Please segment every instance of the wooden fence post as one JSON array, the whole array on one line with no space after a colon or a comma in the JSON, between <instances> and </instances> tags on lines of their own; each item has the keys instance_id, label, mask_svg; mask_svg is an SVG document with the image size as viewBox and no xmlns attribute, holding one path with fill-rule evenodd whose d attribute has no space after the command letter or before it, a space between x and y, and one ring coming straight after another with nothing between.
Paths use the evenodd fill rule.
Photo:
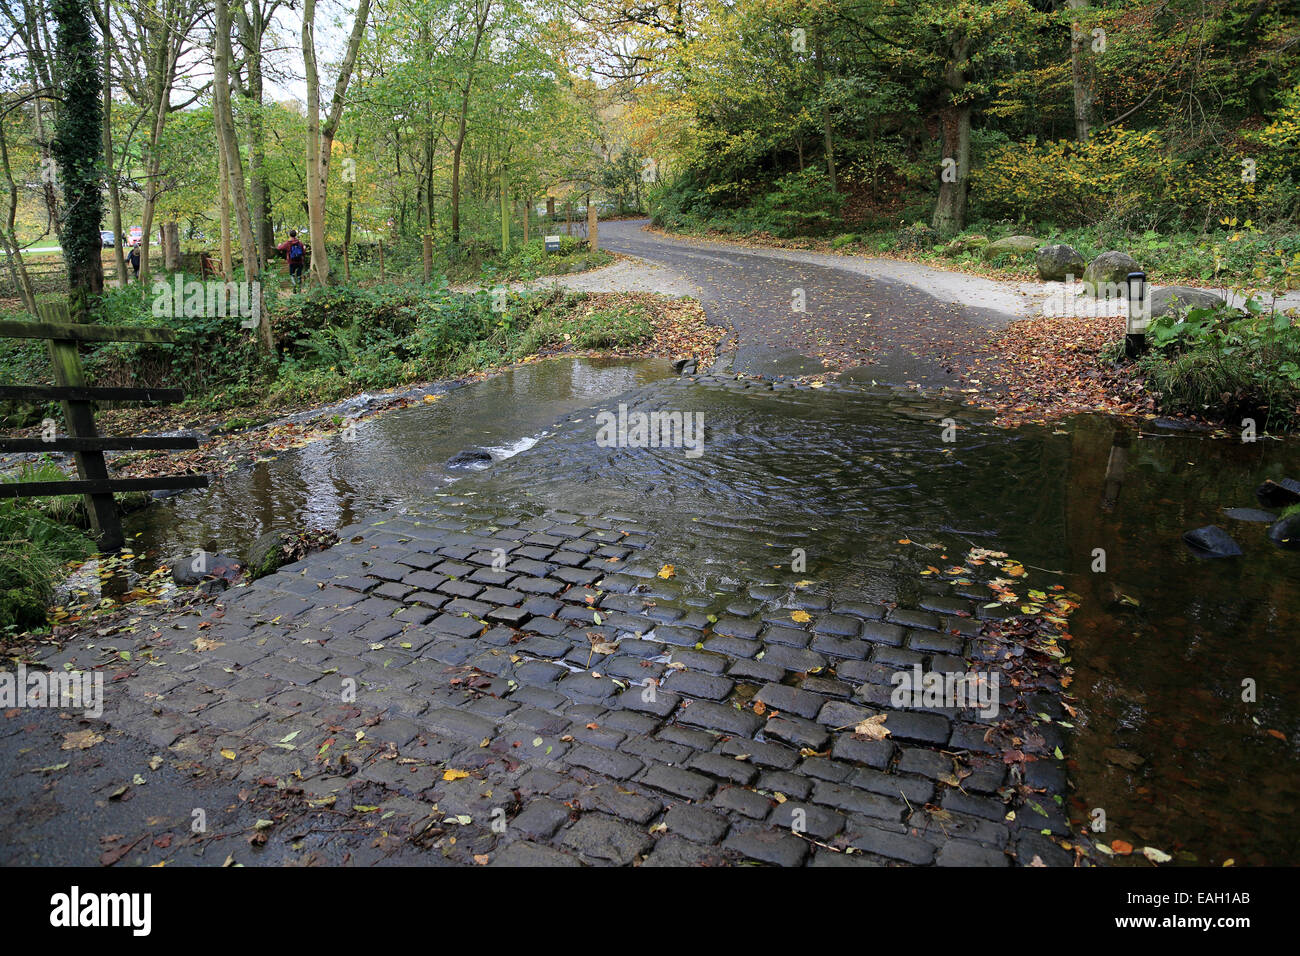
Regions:
<instances>
[{"instance_id":1,"label":"wooden fence post","mask_svg":"<svg viewBox=\"0 0 1300 956\"><path fill-rule=\"evenodd\" d=\"M92 528L104 551L117 551L125 542L113 495L109 492L82 495ZM83 389L87 385L75 339L50 339L48 345L56 386ZM63 400L61 405L69 437L91 439L98 437L91 402ZM88 450L73 453L80 477L84 480L107 480L108 473L103 451ZM42 303L38 308L43 320L55 324L69 323L70 311L65 303Z\"/></svg>"}]
</instances>

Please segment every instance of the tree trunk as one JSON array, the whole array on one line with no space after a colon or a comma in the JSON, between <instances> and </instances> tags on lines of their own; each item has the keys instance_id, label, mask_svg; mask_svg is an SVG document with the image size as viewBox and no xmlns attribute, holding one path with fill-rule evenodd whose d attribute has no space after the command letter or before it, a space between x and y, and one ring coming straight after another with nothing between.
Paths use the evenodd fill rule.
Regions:
<instances>
[{"instance_id":1,"label":"tree trunk","mask_svg":"<svg viewBox=\"0 0 1300 956\"><path fill-rule=\"evenodd\" d=\"M231 216L229 178L227 171L225 150L218 145L218 165L219 169L218 184L220 227L220 250L222 275L228 282L233 276L233 262L232 241L230 220Z\"/></svg>"},{"instance_id":2,"label":"tree trunk","mask_svg":"<svg viewBox=\"0 0 1300 956\"><path fill-rule=\"evenodd\" d=\"M493 0L484 0L480 15L476 23L476 30L462 94L457 137L453 151L453 163L451 193L452 209L451 239L454 244L460 244L460 171L467 126L467 116L477 59Z\"/></svg>"},{"instance_id":3,"label":"tree trunk","mask_svg":"<svg viewBox=\"0 0 1300 956\"><path fill-rule=\"evenodd\" d=\"M1093 94L1088 75L1089 56L1091 48L1088 33L1080 26L1077 13L1071 23L1071 67L1074 107L1075 131L1077 142L1086 143L1089 137ZM1067 8L1076 11L1087 9L1087 0L1067 0Z\"/></svg>"},{"instance_id":4,"label":"tree trunk","mask_svg":"<svg viewBox=\"0 0 1300 956\"><path fill-rule=\"evenodd\" d=\"M510 241L510 219L507 196L508 190L508 174L505 166L502 166L500 181L500 207L502 255L506 257L509 253Z\"/></svg>"},{"instance_id":5,"label":"tree trunk","mask_svg":"<svg viewBox=\"0 0 1300 956\"><path fill-rule=\"evenodd\" d=\"M589 249L593 252L598 251L598 214L596 205L593 195L589 194L587 198L587 215L588 237Z\"/></svg>"},{"instance_id":6,"label":"tree trunk","mask_svg":"<svg viewBox=\"0 0 1300 956\"><path fill-rule=\"evenodd\" d=\"M165 269L171 272L180 271L181 263L179 232L179 223L175 221L164 222L162 229L162 247Z\"/></svg>"},{"instance_id":7,"label":"tree trunk","mask_svg":"<svg viewBox=\"0 0 1300 956\"><path fill-rule=\"evenodd\" d=\"M265 264L275 246L273 224L266 178L265 159L265 134L262 110L264 93L263 67L263 45L266 25L263 19L259 0L251 0L247 4L241 3L238 9L240 37L247 67L247 98L249 105L247 123L250 158L249 177L249 189L252 206L253 231L259 262Z\"/></svg>"},{"instance_id":8,"label":"tree trunk","mask_svg":"<svg viewBox=\"0 0 1300 956\"><path fill-rule=\"evenodd\" d=\"M220 149L224 152L227 176L239 229L245 281L251 283L255 295L260 296L260 263L248 204L243 167L236 138L230 98L229 67L231 59L231 19L228 0L216 0L215 9L214 90L214 118L217 128ZM268 354L274 352L274 341L268 311L258 305L259 329L262 349Z\"/></svg>"},{"instance_id":9,"label":"tree trunk","mask_svg":"<svg viewBox=\"0 0 1300 956\"><path fill-rule=\"evenodd\" d=\"M114 236L114 260L117 279L123 287L126 283L126 270L120 192L115 165L111 120L112 116L111 49L109 44L105 42L103 52L103 108L104 112L103 137L105 173L107 177L112 229ZM104 23L109 23L110 0L104 0Z\"/></svg>"},{"instance_id":10,"label":"tree trunk","mask_svg":"<svg viewBox=\"0 0 1300 956\"><path fill-rule=\"evenodd\" d=\"M3 228L0 232L0 237L13 283L23 300L25 307L34 320L38 316L34 289L26 269L15 231L15 221L19 198L19 190L12 174L3 126L0 123L0 167L3 171L6 187L6 207Z\"/></svg>"},{"instance_id":11,"label":"tree trunk","mask_svg":"<svg viewBox=\"0 0 1300 956\"><path fill-rule=\"evenodd\" d=\"M325 239L325 207L332 145L342 114L346 93L368 17L370 0L360 0L332 99L329 115L322 124L320 113L320 87L314 40L314 21L317 0L305 0L301 35L307 93L307 169L306 186L309 223L312 273L317 282L323 285L328 283L329 263Z\"/></svg>"},{"instance_id":12,"label":"tree trunk","mask_svg":"<svg viewBox=\"0 0 1300 956\"><path fill-rule=\"evenodd\" d=\"M823 129L824 147L827 170L832 192L837 192L837 175L834 154L832 121L829 107L825 101L826 84L825 60L820 29L815 33L815 61L822 101L821 109Z\"/></svg>"},{"instance_id":13,"label":"tree trunk","mask_svg":"<svg viewBox=\"0 0 1300 956\"><path fill-rule=\"evenodd\" d=\"M940 113L943 158L955 161L955 181L942 177L932 224L933 228L942 235L950 235L961 231L965 224L970 154L971 106L961 98L966 82L966 71L968 67L968 38L959 31L952 40L944 79L945 91Z\"/></svg>"},{"instance_id":14,"label":"tree trunk","mask_svg":"<svg viewBox=\"0 0 1300 956\"><path fill-rule=\"evenodd\" d=\"M99 234L102 222L102 169L103 117L102 90L97 44L92 28L91 6L88 0L55 0L51 7L56 27L56 60L61 105L56 121L52 152L58 164L65 209L64 229L61 241L71 292L71 310L74 321L85 322L90 319L90 300L103 292L102 246Z\"/></svg>"}]
</instances>

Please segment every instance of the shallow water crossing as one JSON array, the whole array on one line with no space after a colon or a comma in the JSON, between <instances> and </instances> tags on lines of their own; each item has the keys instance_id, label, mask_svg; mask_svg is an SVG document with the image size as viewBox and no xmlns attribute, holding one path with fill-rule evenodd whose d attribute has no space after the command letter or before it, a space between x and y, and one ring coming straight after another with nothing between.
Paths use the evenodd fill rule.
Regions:
<instances>
[{"instance_id":1,"label":"shallow water crossing","mask_svg":"<svg viewBox=\"0 0 1300 956\"><path fill-rule=\"evenodd\" d=\"M146 545L175 554L197 547L239 548L268 526L350 526L394 516L417 517L448 495L481 502L494 513L531 517L550 511L625 515L654 539L656 559L674 571L640 580L640 592L714 615L758 614L776 594L856 594L864 601L910 608L944 600L997 603L980 581L962 585L950 571L975 547L1006 553L1025 571L1007 586L1024 603L1056 586L1081 598L1062 646L1071 666L1072 712L1030 716L1043 734L1062 734L1067 788L1059 793L1076 830L1104 818L1092 840L1154 846L1183 862L1294 863L1300 830L1291 813L1300 795L1300 666L1293 648L1300 610L1300 559L1271 545L1262 525L1228 517L1224 510L1255 505L1253 489L1265 479L1300 475L1300 453L1288 443L1218 441L1193 433L1084 417L1055 426L1000 429L957 403L894 390L776 388L749 381L674 378L664 364L554 360L455 390L436 403L389 414L360 426L357 442L320 442L228 478L210 493L174 498L133 519ZM657 422L702 422L699 442L666 441L603 441L602 428L636 414ZM1193 556L1180 541L1183 531L1208 524L1222 525L1242 545L1243 556L1214 562ZM480 472L449 472L444 462L469 445L487 450L494 460ZM1254 700L1242 699L1246 681L1254 682Z\"/></svg>"}]
</instances>

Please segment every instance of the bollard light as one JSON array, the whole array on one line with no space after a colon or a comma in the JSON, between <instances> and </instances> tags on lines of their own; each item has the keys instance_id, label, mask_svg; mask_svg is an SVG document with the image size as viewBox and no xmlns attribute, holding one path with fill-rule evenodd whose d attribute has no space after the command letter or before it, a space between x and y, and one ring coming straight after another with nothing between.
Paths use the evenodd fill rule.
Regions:
<instances>
[{"instance_id":1,"label":"bollard light","mask_svg":"<svg viewBox=\"0 0 1300 956\"><path fill-rule=\"evenodd\" d=\"M1134 359L1140 356L1146 349L1146 330L1149 318L1149 303L1147 292L1146 274L1142 272L1132 272L1127 274L1127 288L1128 298L1126 320L1125 353L1128 358Z\"/></svg>"}]
</instances>

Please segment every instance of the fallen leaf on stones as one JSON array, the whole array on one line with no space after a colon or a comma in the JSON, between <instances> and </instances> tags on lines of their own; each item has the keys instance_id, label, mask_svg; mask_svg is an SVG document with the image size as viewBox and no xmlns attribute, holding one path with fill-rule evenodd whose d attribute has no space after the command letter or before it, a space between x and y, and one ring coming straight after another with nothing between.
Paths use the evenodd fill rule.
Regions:
<instances>
[{"instance_id":1,"label":"fallen leaf on stones","mask_svg":"<svg viewBox=\"0 0 1300 956\"><path fill-rule=\"evenodd\" d=\"M1111 842L1110 847L1113 852L1123 856L1130 855L1133 851L1133 846L1125 841L1117 839Z\"/></svg>"},{"instance_id":2,"label":"fallen leaf on stones","mask_svg":"<svg viewBox=\"0 0 1300 956\"><path fill-rule=\"evenodd\" d=\"M55 771L64 769L69 766L69 762L62 763L38 768L34 768L29 772L40 773Z\"/></svg>"},{"instance_id":3,"label":"fallen leaf on stones","mask_svg":"<svg viewBox=\"0 0 1300 956\"><path fill-rule=\"evenodd\" d=\"M796 610L791 612L791 619L797 623L808 623L811 619L810 615L805 611L801 610Z\"/></svg>"},{"instance_id":4,"label":"fallen leaf on stones","mask_svg":"<svg viewBox=\"0 0 1300 956\"><path fill-rule=\"evenodd\" d=\"M224 749L220 751L221 755L227 759L232 760L236 760L236 751L229 749Z\"/></svg>"},{"instance_id":5,"label":"fallen leaf on stones","mask_svg":"<svg viewBox=\"0 0 1300 956\"><path fill-rule=\"evenodd\" d=\"M657 573L660 578L667 579L676 575L675 568L672 564L664 564Z\"/></svg>"},{"instance_id":6,"label":"fallen leaf on stones","mask_svg":"<svg viewBox=\"0 0 1300 956\"><path fill-rule=\"evenodd\" d=\"M1130 770L1135 770L1145 762L1144 758L1137 754L1112 748L1103 750L1103 755L1110 763L1115 764Z\"/></svg>"},{"instance_id":7,"label":"fallen leaf on stones","mask_svg":"<svg viewBox=\"0 0 1300 956\"><path fill-rule=\"evenodd\" d=\"M103 741L103 736L90 729L67 733L61 746L62 750L87 749Z\"/></svg>"},{"instance_id":8,"label":"fallen leaf on stones","mask_svg":"<svg viewBox=\"0 0 1300 956\"><path fill-rule=\"evenodd\" d=\"M443 778L444 781L453 781L466 778L469 776L468 772L462 770L452 769L448 769L444 771Z\"/></svg>"},{"instance_id":9,"label":"fallen leaf on stones","mask_svg":"<svg viewBox=\"0 0 1300 956\"><path fill-rule=\"evenodd\" d=\"M891 731L885 725L887 714L879 714L859 722L854 728L854 735L873 740L882 740L891 735Z\"/></svg>"},{"instance_id":10,"label":"fallen leaf on stones","mask_svg":"<svg viewBox=\"0 0 1300 956\"><path fill-rule=\"evenodd\" d=\"M156 755L151 757L148 763L151 770L157 770L164 762L164 758Z\"/></svg>"},{"instance_id":11,"label":"fallen leaf on stones","mask_svg":"<svg viewBox=\"0 0 1300 956\"><path fill-rule=\"evenodd\" d=\"M1147 846L1142 848L1142 854L1150 861L1157 864L1169 862L1172 858L1170 855L1154 847Z\"/></svg>"}]
</instances>

